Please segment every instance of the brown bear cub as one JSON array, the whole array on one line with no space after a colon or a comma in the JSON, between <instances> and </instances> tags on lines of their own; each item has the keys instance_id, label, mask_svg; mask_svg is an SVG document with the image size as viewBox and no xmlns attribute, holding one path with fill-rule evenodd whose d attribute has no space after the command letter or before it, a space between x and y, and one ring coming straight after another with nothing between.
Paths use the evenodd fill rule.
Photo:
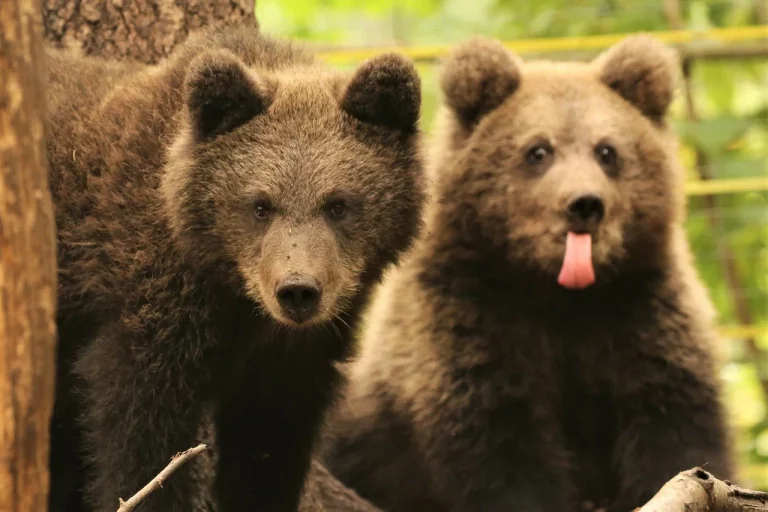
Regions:
<instances>
[{"instance_id":1,"label":"brown bear cub","mask_svg":"<svg viewBox=\"0 0 768 512\"><path fill-rule=\"evenodd\" d=\"M251 27L208 30L190 38L163 63L153 67L109 62L49 51L49 145L50 179L57 212L60 275L59 364L60 383L52 426L53 509L76 510L79 504L64 504L85 465L84 483L90 510L111 511L145 485L179 452L195 445L204 409L214 411L217 459L215 491L221 511L296 511L320 421L341 380L335 365L350 353L351 331L373 284L409 245L419 229L423 191L419 139L420 81L412 63L392 53L373 58L349 75L323 67L304 48L262 36ZM193 490L191 465L181 468L140 506L140 511L190 512Z\"/></svg>"},{"instance_id":2,"label":"brown bear cub","mask_svg":"<svg viewBox=\"0 0 768 512\"><path fill-rule=\"evenodd\" d=\"M336 410L325 458L332 473L376 504L389 511L575 511L586 502L618 512L628 512L648 500L665 481L686 468L705 464L717 476L727 478L732 472L729 437L710 345L714 337L712 308L692 266L682 228L682 186L673 139L664 119L674 93L676 55L653 38L642 35L628 38L589 63L523 62L496 42L477 38L458 47L445 63L441 82L446 105L435 176L435 196L428 208L428 232L384 283L365 321L360 358L351 366L348 400Z\"/></svg>"},{"instance_id":3,"label":"brown bear cub","mask_svg":"<svg viewBox=\"0 0 768 512\"><path fill-rule=\"evenodd\" d=\"M313 459L302 494L298 512L384 512L359 496L355 491L345 486L336 478L317 460Z\"/></svg>"}]
</instances>

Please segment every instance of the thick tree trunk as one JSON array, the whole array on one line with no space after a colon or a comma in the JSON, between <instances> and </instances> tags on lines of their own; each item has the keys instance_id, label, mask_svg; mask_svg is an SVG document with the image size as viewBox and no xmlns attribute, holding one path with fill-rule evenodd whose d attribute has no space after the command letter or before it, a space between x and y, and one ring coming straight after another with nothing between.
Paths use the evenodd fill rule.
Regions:
<instances>
[{"instance_id":1,"label":"thick tree trunk","mask_svg":"<svg viewBox=\"0 0 768 512\"><path fill-rule=\"evenodd\" d=\"M190 31L217 22L251 20L256 27L254 0L43 0L44 39L55 46L81 48L86 54L102 56L108 58L138 60L147 63L154 63L164 57L178 44L184 40Z\"/></svg>"},{"instance_id":2,"label":"thick tree trunk","mask_svg":"<svg viewBox=\"0 0 768 512\"><path fill-rule=\"evenodd\" d=\"M54 218L47 178L43 129L44 101L41 66L43 62L39 7L36 0L0 0L0 510L7 512L39 512L47 509L48 482L49 424L53 402L54 384L56 283Z\"/></svg>"}]
</instances>

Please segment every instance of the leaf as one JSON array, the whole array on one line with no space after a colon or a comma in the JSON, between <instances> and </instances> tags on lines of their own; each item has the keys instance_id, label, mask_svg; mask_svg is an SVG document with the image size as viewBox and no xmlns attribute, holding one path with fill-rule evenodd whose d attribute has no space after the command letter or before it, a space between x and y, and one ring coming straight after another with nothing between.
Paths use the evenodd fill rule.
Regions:
<instances>
[{"instance_id":1,"label":"leaf","mask_svg":"<svg viewBox=\"0 0 768 512\"><path fill-rule=\"evenodd\" d=\"M689 18L688 27L692 30L701 30L701 31L709 29L711 25L709 18L709 9L707 3L700 1L694 1L690 3L689 12Z\"/></svg>"},{"instance_id":2,"label":"leaf","mask_svg":"<svg viewBox=\"0 0 768 512\"><path fill-rule=\"evenodd\" d=\"M732 178L755 177L765 176L768 169L768 163L764 157L756 156L755 157L743 156L740 154L724 153L711 158L711 165L715 178Z\"/></svg>"},{"instance_id":3,"label":"leaf","mask_svg":"<svg viewBox=\"0 0 768 512\"><path fill-rule=\"evenodd\" d=\"M747 133L752 124L750 119L727 117L706 119L698 122L680 121L676 125L678 132L684 140L706 154L713 155L725 151L728 146Z\"/></svg>"},{"instance_id":4,"label":"leaf","mask_svg":"<svg viewBox=\"0 0 768 512\"><path fill-rule=\"evenodd\" d=\"M715 109L719 112L728 112L732 105L736 85L731 72L733 71L732 67L719 62L711 62L704 61L698 62L694 70L694 84L700 85L704 91L704 95L706 99L713 102Z\"/></svg>"}]
</instances>

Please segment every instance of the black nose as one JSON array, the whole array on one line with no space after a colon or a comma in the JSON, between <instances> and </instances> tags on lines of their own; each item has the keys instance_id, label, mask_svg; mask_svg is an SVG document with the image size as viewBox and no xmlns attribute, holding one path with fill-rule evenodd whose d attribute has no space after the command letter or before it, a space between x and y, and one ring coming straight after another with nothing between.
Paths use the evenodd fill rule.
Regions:
<instances>
[{"instance_id":1,"label":"black nose","mask_svg":"<svg viewBox=\"0 0 768 512\"><path fill-rule=\"evenodd\" d=\"M577 219L585 221L594 220L598 222L603 219L605 211L602 199L595 195L590 194L580 196L573 200L568 206L568 213Z\"/></svg>"},{"instance_id":2,"label":"black nose","mask_svg":"<svg viewBox=\"0 0 768 512\"><path fill-rule=\"evenodd\" d=\"M316 312L318 307L321 294L320 284L316 279L310 276L302 275L290 275L282 280L278 285L275 293L277 299L285 314L297 323L301 323L312 317Z\"/></svg>"}]
</instances>

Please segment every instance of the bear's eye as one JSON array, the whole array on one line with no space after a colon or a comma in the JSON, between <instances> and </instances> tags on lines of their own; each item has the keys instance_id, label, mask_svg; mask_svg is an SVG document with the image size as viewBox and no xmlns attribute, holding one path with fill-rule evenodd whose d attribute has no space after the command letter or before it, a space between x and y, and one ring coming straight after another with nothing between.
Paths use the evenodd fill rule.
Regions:
<instances>
[{"instance_id":1,"label":"bear's eye","mask_svg":"<svg viewBox=\"0 0 768 512\"><path fill-rule=\"evenodd\" d=\"M616 149L612 146L602 142L595 147L595 155L601 166L609 173L614 173L618 167L618 155Z\"/></svg>"},{"instance_id":2,"label":"bear's eye","mask_svg":"<svg viewBox=\"0 0 768 512\"><path fill-rule=\"evenodd\" d=\"M539 143L527 149L526 156L526 162L530 165L536 167L542 167L551 161L554 153L553 148L547 143Z\"/></svg>"},{"instance_id":3,"label":"bear's eye","mask_svg":"<svg viewBox=\"0 0 768 512\"><path fill-rule=\"evenodd\" d=\"M267 220L271 217L272 213L272 208L268 204L261 202L257 202L254 207L254 216L259 220Z\"/></svg>"},{"instance_id":4,"label":"bear's eye","mask_svg":"<svg viewBox=\"0 0 768 512\"><path fill-rule=\"evenodd\" d=\"M345 202L340 200L338 200L333 202L328 205L327 210L330 216L335 219L339 219L343 218L346 213L347 209Z\"/></svg>"}]
</instances>

